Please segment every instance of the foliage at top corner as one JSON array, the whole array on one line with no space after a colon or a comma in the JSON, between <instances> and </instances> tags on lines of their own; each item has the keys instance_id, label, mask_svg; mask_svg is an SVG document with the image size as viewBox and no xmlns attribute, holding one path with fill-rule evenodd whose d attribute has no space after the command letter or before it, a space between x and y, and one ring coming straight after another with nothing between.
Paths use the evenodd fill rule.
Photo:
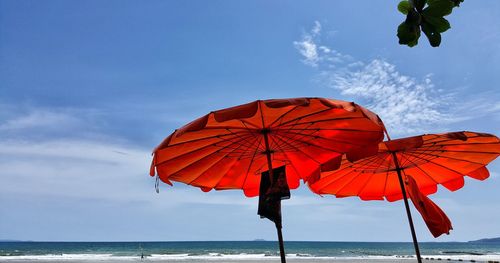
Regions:
<instances>
[{"instance_id":1,"label":"foliage at top corner","mask_svg":"<svg viewBox=\"0 0 500 263\"><path fill-rule=\"evenodd\" d=\"M432 47L438 47L441 42L441 34L450 28L450 23L444 17L452 13L453 8L458 7L465 0L403 0L398 5L398 10L406 16L406 19L399 25L397 33L399 40L399 44L412 47L418 44L418 41L422 32L426 35Z\"/></svg>"}]
</instances>

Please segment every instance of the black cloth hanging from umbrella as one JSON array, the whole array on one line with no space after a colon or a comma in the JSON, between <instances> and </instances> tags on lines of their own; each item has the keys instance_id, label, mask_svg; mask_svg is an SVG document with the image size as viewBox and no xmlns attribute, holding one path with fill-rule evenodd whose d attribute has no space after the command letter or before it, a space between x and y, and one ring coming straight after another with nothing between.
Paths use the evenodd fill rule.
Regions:
<instances>
[{"instance_id":1,"label":"black cloth hanging from umbrella","mask_svg":"<svg viewBox=\"0 0 500 263\"><path fill-rule=\"evenodd\" d=\"M290 190L287 183L286 177L285 166L281 166L272 170L272 181L269 171L264 172L261 174L261 178L259 195L259 199L258 214L263 218L267 218L275 223L280 229L282 224L281 209L281 200L288 199L290 198Z\"/></svg>"}]
</instances>

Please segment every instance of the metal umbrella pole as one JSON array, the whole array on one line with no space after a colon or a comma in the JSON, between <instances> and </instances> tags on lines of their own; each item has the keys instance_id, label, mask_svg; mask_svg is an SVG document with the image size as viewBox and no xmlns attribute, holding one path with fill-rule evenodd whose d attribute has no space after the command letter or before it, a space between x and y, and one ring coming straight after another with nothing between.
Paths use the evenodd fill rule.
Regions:
<instances>
[{"instance_id":1,"label":"metal umbrella pole","mask_svg":"<svg viewBox=\"0 0 500 263\"><path fill-rule=\"evenodd\" d=\"M393 159L396 167L396 173L397 171L399 181L403 196L403 198L410 227L414 246L418 263L422 263L421 258L419 247L416 235L412 218L408 201L407 199L407 195L403 179L401 173L401 169L395 152L392 152Z\"/></svg>"},{"instance_id":2,"label":"metal umbrella pole","mask_svg":"<svg viewBox=\"0 0 500 263\"><path fill-rule=\"evenodd\" d=\"M264 141L266 149L266 154L268 165L270 181L272 182L274 181L272 163L271 156L271 152L269 144L268 133L271 131L267 129L262 129L262 133L264 137ZM277 230L279 245L281 261L281 263L286 263L285 253L282 232L282 227L281 222L275 222L275 225Z\"/></svg>"}]
</instances>

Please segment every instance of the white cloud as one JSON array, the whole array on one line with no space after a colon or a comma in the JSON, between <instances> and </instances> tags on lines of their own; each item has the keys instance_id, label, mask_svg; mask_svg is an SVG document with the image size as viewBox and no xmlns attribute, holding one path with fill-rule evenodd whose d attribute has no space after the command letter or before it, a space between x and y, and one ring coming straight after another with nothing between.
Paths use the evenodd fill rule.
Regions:
<instances>
[{"instance_id":1,"label":"white cloud","mask_svg":"<svg viewBox=\"0 0 500 263\"><path fill-rule=\"evenodd\" d=\"M321 43L321 24L315 20L315 25L310 32L303 35L301 40L293 43L303 57L303 62L307 65L317 68L320 72L317 79L321 85L337 90L340 94L353 99L377 113L383 120L390 134L399 135L404 135L421 132L441 131L447 124L464 120L464 116L456 116L451 113L450 106L454 99L450 96L445 96L434 86L431 74L419 79L406 75L398 71L395 65L383 59L374 59L368 62L356 60L350 55L343 54L333 48Z\"/></svg>"},{"instance_id":2,"label":"white cloud","mask_svg":"<svg viewBox=\"0 0 500 263\"><path fill-rule=\"evenodd\" d=\"M488 116L492 116L496 120L500 120L500 115L497 113L500 113L500 102L496 101L497 92L481 92L479 93L474 93L469 95L465 101L456 105L453 111L460 112L462 120L467 120L476 119L480 117Z\"/></svg>"},{"instance_id":3,"label":"white cloud","mask_svg":"<svg viewBox=\"0 0 500 263\"><path fill-rule=\"evenodd\" d=\"M61 112L54 112L46 110L39 110L37 111L28 112L27 114L15 117L4 122L0 124L0 130L16 130L30 128L55 127L62 125L66 125L75 126L80 124L80 120L68 114Z\"/></svg>"},{"instance_id":4,"label":"white cloud","mask_svg":"<svg viewBox=\"0 0 500 263\"><path fill-rule=\"evenodd\" d=\"M253 208L257 206L255 201L246 201L245 197L241 191L221 192L213 191L209 193L205 193L195 187L183 187L181 183L176 183L174 188L162 183L160 187L160 194L156 194L154 187L154 179L148 175L152 156L149 150L121 144L98 141L69 139L55 140L39 142L27 141L0 141L0 170L2 174L0 178L0 193L7 195L30 195L37 198L44 197L100 200L104 202L128 202L132 201L144 202L157 206L176 206L190 204L234 205L247 205Z\"/></svg>"},{"instance_id":5,"label":"white cloud","mask_svg":"<svg viewBox=\"0 0 500 263\"><path fill-rule=\"evenodd\" d=\"M431 125L440 127L452 121L452 117L442 109L447 103L446 98L442 97L435 89L430 76L426 76L423 80L419 81L412 77L403 74L397 71L396 66L386 61L380 59L376 59L365 65L352 66L348 69L339 70L332 72L323 72L323 81L330 87L340 91L342 95L362 99L366 106L381 116L391 134L407 134L428 131Z\"/></svg>"},{"instance_id":6,"label":"white cloud","mask_svg":"<svg viewBox=\"0 0 500 263\"><path fill-rule=\"evenodd\" d=\"M85 108L67 108L63 107L51 108L20 104L8 104L0 102L0 135L2 139L21 139L28 140L49 138L74 137L72 138L87 136L85 137L101 136L100 130L105 127L106 124L102 122L104 112L101 110Z\"/></svg>"},{"instance_id":7,"label":"white cloud","mask_svg":"<svg viewBox=\"0 0 500 263\"><path fill-rule=\"evenodd\" d=\"M304 57L302 61L307 65L315 67L318 65L319 60L317 47L313 40L312 41L312 36L308 35L305 35L302 39L301 41L295 41L294 43L295 47L299 50L300 54Z\"/></svg>"},{"instance_id":8,"label":"white cloud","mask_svg":"<svg viewBox=\"0 0 500 263\"><path fill-rule=\"evenodd\" d=\"M315 21L314 24L314 28L313 26L312 32L311 30L313 36L319 36L321 31L321 23L319 21Z\"/></svg>"},{"instance_id":9,"label":"white cloud","mask_svg":"<svg viewBox=\"0 0 500 263\"><path fill-rule=\"evenodd\" d=\"M313 28L309 32L305 32L302 36L301 41L294 41L293 43L295 47L303 57L302 60L303 63L309 66L316 67L320 66L320 63L328 63L330 67L333 63L342 63L351 60L351 57L343 54L324 45L320 44L321 31L322 27L320 21L315 21Z\"/></svg>"},{"instance_id":10,"label":"white cloud","mask_svg":"<svg viewBox=\"0 0 500 263\"><path fill-rule=\"evenodd\" d=\"M131 182L138 182L132 178L141 175L147 176L150 155L148 151L126 146L99 141L79 140L54 140L40 142L28 141L0 141L0 169L2 173L0 180L0 188L2 193L23 194L31 194L39 196L55 196L65 198L70 197L119 198L119 192L123 190L134 192ZM117 192L116 188L123 188Z\"/></svg>"}]
</instances>

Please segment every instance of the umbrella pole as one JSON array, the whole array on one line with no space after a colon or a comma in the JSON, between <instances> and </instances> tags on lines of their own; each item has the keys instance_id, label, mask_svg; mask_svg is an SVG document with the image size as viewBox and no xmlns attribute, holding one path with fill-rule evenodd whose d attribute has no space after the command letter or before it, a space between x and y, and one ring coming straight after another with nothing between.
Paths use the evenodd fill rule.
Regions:
<instances>
[{"instance_id":1,"label":"umbrella pole","mask_svg":"<svg viewBox=\"0 0 500 263\"><path fill-rule=\"evenodd\" d=\"M416 235L412 218L409 205L407 198L407 194L405 188L403 180L401 173L401 169L398 161L395 152L392 152L393 159L396 167L396 172L397 172L400 185L402 192L407 215L411 231L414 246L418 263L422 263L420 253L419 247Z\"/></svg>"},{"instance_id":2,"label":"umbrella pole","mask_svg":"<svg viewBox=\"0 0 500 263\"><path fill-rule=\"evenodd\" d=\"M268 165L269 172L269 176L272 183L274 181L271 155L271 151L270 149L268 135L269 131L268 129L264 129L263 128L262 133L264 137L264 141L266 149L266 154ZM279 223L275 222L275 224L277 231L279 244L281 263L286 263L285 253L284 248L284 244L282 234L282 227L281 222Z\"/></svg>"},{"instance_id":3,"label":"umbrella pole","mask_svg":"<svg viewBox=\"0 0 500 263\"><path fill-rule=\"evenodd\" d=\"M280 252L281 263L286 263L285 253L284 248L284 244L282 234L282 228L281 224L275 223L277 231L279 244Z\"/></svg>"}]
</instances>

